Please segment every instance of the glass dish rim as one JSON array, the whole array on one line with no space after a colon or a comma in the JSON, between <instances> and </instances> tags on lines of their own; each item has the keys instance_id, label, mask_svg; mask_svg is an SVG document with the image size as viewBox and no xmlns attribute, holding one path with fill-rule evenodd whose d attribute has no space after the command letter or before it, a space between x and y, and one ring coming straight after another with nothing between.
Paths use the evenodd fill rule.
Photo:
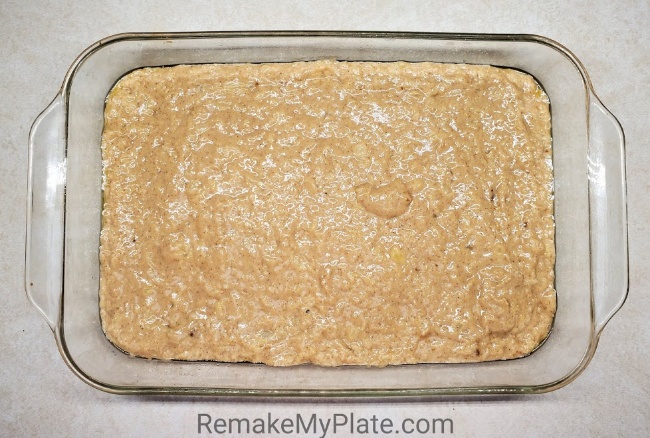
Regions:
<instances>
[{"instance_id":1,"label":"glass dish rim","mask_svg":"<svg viewBox=\"0 0 650 438\"><path fill-rule=\"evenodd\" d=\"M54 332L59 350L69 368L80 378L91 386L107 392L119 394L164 394L189 395L256 396L329 397L413 397L445 395L527 394L548 392L570 383L584 370L593 357L601 331L595 330L595 322L592 289L591 328L592 333L590 345L582 359L571 373L556 381L536 386L431 388L383 389L336 389L332 390L296 389L283 390L194 387L146 387L114 385L99 381L88 375L75 364L66 346L63 321L64 313L64 303L62 298ZM65 135L67 139L68 125L68 104L70 88L79 66L95 52L111 44L125 41L174 39L178 40L193 39L283 37L296 38L302 37L410 39L472 41L503 41L536 43L548 46L568 58L577 69L584 82L588 107L590 97L599 101L587 72L576 56L562 45L546 37L532 34L509 34L404 32L363 31L212 31L210 32L150 32L122 33L109 36L96 42L80 53L68 69L58 94L65 104Z\"/></svg>"}]
</instances>

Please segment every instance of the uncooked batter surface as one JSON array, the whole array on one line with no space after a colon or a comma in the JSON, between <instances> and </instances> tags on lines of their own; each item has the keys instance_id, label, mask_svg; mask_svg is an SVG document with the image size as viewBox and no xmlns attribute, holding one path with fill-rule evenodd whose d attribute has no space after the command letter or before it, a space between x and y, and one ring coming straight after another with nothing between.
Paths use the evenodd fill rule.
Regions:
<instances>
[{"instance_id":1,"label":"uncooked batter surface","mask_svg":"<svg viewBox=\"0 0 650 438\"><path fill-rule=\"evenodd\" d=\"M319 61L287 64L181 66L135 70L120 80L107 97L102 147L104 171L104 204L101 243L100 311L104 332L113 343L131 354L149 358L260 362L272 365L311 363L330 366L347 364L384 365L432 362L469 362L520 357L529 353L549 334L555 310L551 150L549 100L532 77L516 71L485 66L420 63L388 63Z\"/></svg>"}]
</instances>

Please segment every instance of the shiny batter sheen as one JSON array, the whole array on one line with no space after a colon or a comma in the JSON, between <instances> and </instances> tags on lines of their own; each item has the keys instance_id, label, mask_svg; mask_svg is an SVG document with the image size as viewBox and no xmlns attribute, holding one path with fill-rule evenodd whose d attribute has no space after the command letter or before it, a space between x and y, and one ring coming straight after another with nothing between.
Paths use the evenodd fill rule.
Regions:
<instances>
[{"instance_id":1,"label":"shiny batter sheen","mask_svg":"<svg viewBox=\"0 0 650 438\"><path fill-rule=\"evenodd\" d=\"M549 334L555 310L550 114L548 99L533 78L517 71L484 66L397 62L393 63L316 61L300 63L205 65L139 69L121 79L107 97L102 147L104 172L104 204L101 243L100 309L103 329L110 340L128 353L149 358L259 362L280 366L309 363L331 366L347 364L384 365L432 362L468 362L514 358L529 354Z\"/></svg>"}]
</instances>

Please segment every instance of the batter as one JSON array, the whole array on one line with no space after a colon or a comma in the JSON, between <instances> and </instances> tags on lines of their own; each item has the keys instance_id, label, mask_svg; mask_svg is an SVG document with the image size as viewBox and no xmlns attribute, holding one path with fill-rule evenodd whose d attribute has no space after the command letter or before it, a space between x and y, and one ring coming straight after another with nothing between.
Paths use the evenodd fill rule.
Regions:
<instances>
[{"instance_id":1,"label":"batter","mask_svg":"<svg viewBox=\"0 0 650 438\"><path fill-rule=\"evenodd\" d=\"M311 363L328 366L483 361L521 357L535 349L549 333L555 311L554 270L554 234L549 101L533 77L517 71L486 66L421 63L338 62L329 60L297 63L201 65L139 69L123 77L107 96L103 137L104 205L101 238L100 312L104 331L113 344L131 354L148 358L264 363L279 366Z\"/></svg>"}]
</instances>

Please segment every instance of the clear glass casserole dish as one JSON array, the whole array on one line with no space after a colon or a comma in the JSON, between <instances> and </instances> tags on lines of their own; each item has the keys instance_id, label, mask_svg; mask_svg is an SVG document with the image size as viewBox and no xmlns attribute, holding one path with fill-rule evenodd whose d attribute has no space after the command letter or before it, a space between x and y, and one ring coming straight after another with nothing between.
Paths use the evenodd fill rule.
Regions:
<instances>
[{"instance_id":1,"label":"clear glass casserole dish","mask_svg":"<svg viewBox=\"0 0 650 438\"><path fill-rule=\"evenodd\" d=\"M52 329L64 361L83 380L96 388L115 393L149 393L238 395L401 396L451 394L538 393L556 389L569 383L584 369L593 356L601 330L626 299L628 284L627 236L623 132L616 118L598 101L585 70L574 55L555 42L539 36L517 35L446 34L359 32L216 32L165 34L125 34L109 37L87 48L70 67L58 95L34 123L30 134L26 264L26 288L29 299L39 309ZM117 79L139 67L205 63L282 62L320 59L367 61L428 61L452 63L487 64L518 69L535 76L551 100L556 234L556 284L558 307L551 335L532 355L514 360L459 364L425 364L371 368L351 366L329 368L307 365L279 368L247 363L159 361L128 356L113 346L103 333L99 315L99 241L102 205L101 138L105 98Z\"/></svg>"}]
</instances>

